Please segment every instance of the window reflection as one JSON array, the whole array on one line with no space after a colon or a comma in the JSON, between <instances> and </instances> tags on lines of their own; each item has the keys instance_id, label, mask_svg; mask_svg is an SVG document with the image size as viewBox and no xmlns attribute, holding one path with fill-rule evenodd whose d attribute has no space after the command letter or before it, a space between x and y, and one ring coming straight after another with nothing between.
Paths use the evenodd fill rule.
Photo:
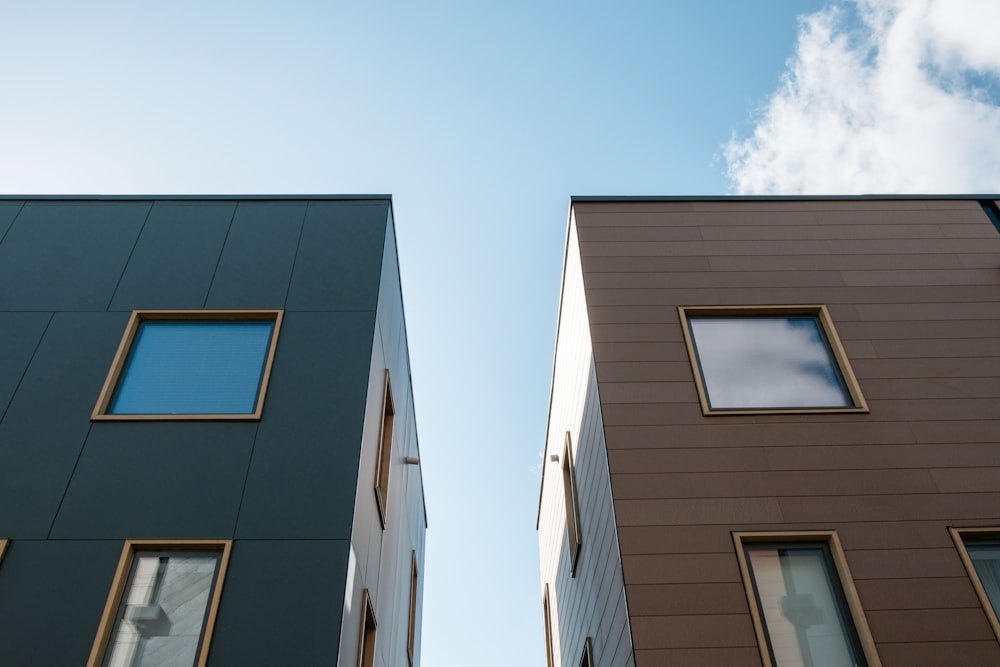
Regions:
<instances>
[{"instance_id":1,"label":"window reflection","mask_svg":"<svg viewBox=\"0 0 1000 667\"><path fill-rule=\"evenodd\" d=\"M774 667L846 667L864 665L864 660L838 580L833 575L835 569L828 552L823 545L772 546L748 546L746 553Z\"/></svg>"},{"instance_id":2,"label":"window reflection","mask_svg":"<svg viewBox=\"0 0 1000 667\"><path fill-rule=\"evenodd\" d=\"M688 316L688 322L709 405L713 409L850 408L853 404L818 318L812 315L790 316L752 315L748 316Z\"/></svg>"},{"instance_id":3,"label":"window reflection","mask_svg":"<svg viewBox=\"0 0 1000 667\"><path fill-rule=\"evenodd\" d=\"M119 608L115 625L103 664L107 667L191 667L197 664L210 599L221 554L203 552L139 553L133 558L128 585Z\"/></svg>"},{"instance_id":4,"label":"window reflection","mask_svg":"<svg viewBox=\"0 0 1000 667\"><path fill-rule=\"evenodd\" d=\"M1000 541L994 540L970 540L965 543L967 552L982 586L996 615L1000 618Z\"/></svg>"}]
</instances>

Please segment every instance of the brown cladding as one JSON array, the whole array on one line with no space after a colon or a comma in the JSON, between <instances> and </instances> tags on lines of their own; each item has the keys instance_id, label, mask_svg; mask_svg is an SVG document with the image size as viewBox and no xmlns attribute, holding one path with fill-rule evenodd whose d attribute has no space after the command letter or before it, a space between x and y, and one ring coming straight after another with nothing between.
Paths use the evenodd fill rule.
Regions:
<instances>
[{"instance_id":1,"label":"brown cladding","mask_svg":"<svg viewBox=\"0 0 1000 667\"><path fill-rule=\"evenodd\" d=\"M844 199L573 201L580 249L636 665L760 665L761 661L731 536L731 531L836 530L883 666L1000 665L1000 646L949 534L950 526L1000 526L1000 237L976 199ZM826 304L871 412L857 414L702 415L678 315L678 307L786 305Z\"/></svg>"}]
</instances>

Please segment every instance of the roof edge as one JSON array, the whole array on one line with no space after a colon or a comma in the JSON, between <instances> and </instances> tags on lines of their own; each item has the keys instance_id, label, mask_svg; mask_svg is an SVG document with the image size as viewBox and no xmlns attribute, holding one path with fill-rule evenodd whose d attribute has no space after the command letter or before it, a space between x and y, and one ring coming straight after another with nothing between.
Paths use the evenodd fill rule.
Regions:
<instances>
[{"instance_id":1,"label":"roof edge","mask_svg":"<svg viewBox=\"0 0 1000 667\"><path fill-rule=\"evenodd\" d=\"M665 201L688 202L715 201L818 201L831 200L852 201L875 200L981 200L986 199L993 200L1000 199L1000 194L888 194L832 195L683 195L641 196L609 196L577 195L569 197L571 204L577 202L658 202Z\"/></svg>"},{"instance_id":2,"label":"roof edge","mask_svg":"<svg viewBox=\"0 0 1000 667\"><path fill-rule=\"evenodd\" d=\"M139 195L109 195L105 194L73 195L52 195L28 194L22 195L0 194L0 200L35 200L74 201L87 200L94 201L115 200L134 201L157 200L199 201L214 200L268 200L273 201L314 200L354 201L369 200L392 201L392 195L386 194L368 194L346 195L320 194L271 194L231 195L209 194L201 195L193 194Z\"/></svg>"}]
</instances>

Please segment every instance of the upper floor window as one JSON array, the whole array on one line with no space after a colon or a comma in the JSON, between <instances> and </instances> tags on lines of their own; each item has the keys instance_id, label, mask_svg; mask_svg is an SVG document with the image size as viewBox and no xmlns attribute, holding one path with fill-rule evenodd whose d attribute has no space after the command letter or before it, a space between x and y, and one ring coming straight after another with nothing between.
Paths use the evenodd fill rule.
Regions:
<instances>
[{"instance_id":1,"label":"upper floor window","mask_svg":"<svg viewBox=\"0 0 1000 667\"><path fill-rule=\"evenodd\" d=\"M92 416L94 420L129 419L260 419L262 408L282 315L282 311L134 311Z\"/></svg>"},{"instance_id":2,"label":"upper floor window","mask_svg":"<svg viewBox=\"0 0 1000 667\"><path fill-rule=\"evenodd\" d=\"M996 636L1000 641L1000 528L951 528L950 531L978 596Z\"/></svg>"},{"instance_id":3,"label":"upper floor window","mask_svg":"<svg viewBox=\"0 0 1000 667\"><path fill-rule=\"evenodd\" d=\"M824 305L753 307L683 307L679 309L684 333L704 414L741 412L768 413L841 411L866 412L867 407Z\"/></svg>"},{"instance_id":4,"label":"upper floor window","mask_svg":"<svg viewBox=\"0 0 1000 667\"><path fill-rule=\"evenodd\" d=\"M126 544L87 667L150 667L167 664L183 667L202 667L206 664L210 641L231 545L229 541L158 542L133 540Z\"/></svg>"},{"instance_id":5,"label":"upper floor window","mask_svg":"<svg viewBox=\"0 0 1000 667\"><path fill-rule=\"evenodd\" d=\"M738 559L746 590L764 667L800 667L804 665L850 665L855 667L876 666L880 664L836 534L831 531L795 531L774 533L734 533Z\"/></svg>"}]
</instances>

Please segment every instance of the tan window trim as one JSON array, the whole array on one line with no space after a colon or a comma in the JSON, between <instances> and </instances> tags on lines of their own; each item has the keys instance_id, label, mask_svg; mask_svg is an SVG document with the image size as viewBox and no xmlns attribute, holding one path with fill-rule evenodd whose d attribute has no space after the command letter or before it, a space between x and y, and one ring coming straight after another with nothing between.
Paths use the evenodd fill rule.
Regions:
<instances>
[{"instance_id":1,"label":"tan window trim","mask_svg":"<svg viewBox=\"0 0 1000 667\"><path fill-rule=\"evenodd\" d=\"M162 551L221 551L218 571L206 618L197 667L206 667L215 620L217 615L233 540L126 540L105 606L88 662L86 667L99 667L104 658L114 627L119 605L127 582L133 559L137 552L149 550Z\"/></svg>"},{"instance_id":2,"label":"tan window trim","mask_svg":"<svg viewBox=\"0 0 1000 667\"><path fill-rule=\"evenodd\" d=\"M862 650L869 667L881 667L874 640L867 622L837 532L830 530L807 531L732 532L740 571L746 595L763 667L774 667L768 648L768 641L759 611L750 570L744 551L744 544L761 543L809 543L824 544L829 548Z\"/></svg>"},{"instance_id":3,"label":"tan window trim","mask_svg":"<svg viewBox=\"0 0 1000 667\"><path fill-rule=\"evenodd\" d=\"M232 421L239 420L260 421L284 310L134 310L130 318L91 416L91 421ZM234 414L111 414L107 412L114 392L117 386L140 325L143 321L176 320L182 321L205 320L245 320L274 321L274 326L261 380L254 412Z\"/></svg>"},{"instance_id":4,"label":"tan window trim","mask_svg":"<svg viewBox=\"0 0 1000 667\"><path fill-rule=\"evenodd\" d=\"M382 407L382 419L378 439L378 448L376 460L375 485L374 489L381 523L383 530L386 524L389 481L392 460L393 428L395 414L388 368L384 373L384 381Z\"/></svg>"},{"instance_id":5,"label":"tan window trim","mask_svg":"<svg viewBox=\"0 0 1000 667\"><path fill-rule=\"evenodd\" d=\"M824 304L794 304L792 305L760 306L686 306L678 307L682 332L690 361L703 414L707 416L730 415L804 414L847 413L868 413L869 409L827 309ZM712 409L709 402L688 320L689 316L785 315L794 316L811 315L817 317L829 344L853 404L847 407L819 408L743 409Z\"/></svg>"},{"instance_id":6,"label":"tan window trim","mask_svg":"<svg viewBox=\"0 0 1000 667\"><path fill-rule=\"evenodd\" d=\"M375 648L377 624L372 599L366 587L363 591L362 608L362 617L360 627L357 666L362 667L373 667L375 660Z\"/></svg>"},{"instance_id":7,"label":"tan window trim","mask_svg":"<svg viewBox=\"0 0 1000 667\"><path fill-rule=\"evenodd\" d=\"M544 635L545 639L546 657L546 667L555 667L551 613L551 607L549 589L547 582L544 587L543 602Z\"/></svg>"},{"instance_id":8,"label":"tan window trim","mask_svg":"<svg viewBox=\"0 0 1000 667\"><path fill-rule=\"evenodd\" d=\"M567 430L565 438L562 467L565 509L566 513L567 537L569 552L571 577L575 577L579 557L582 547L582 537L578 491L573 453L571 434Z\"/></svg>"},{"instance_id":9,"label":"tan window trim","mask_svg":"<svg viewBox=\"0 0 1000 667\"><path fill-rule=\"evenodd\" d=\"M414 667L416 636L417 598L419 589L418 570L416 555L415 550L411 552L411 574L408 625L407 642L407 653L410 667Z\"/></svg>"},{"instance_id":10,"label":"tan window trim","mask_svg":"<svg viewBox=\"0 0 1000 667\"><path fill-rule=\"evenodd\" d=\"M0 539L0 562L2 562L5 553L9 544L9 539Z\"/></svg>"},{"instance_id":11,"label":"tan window trim","mask_svg":"<svg viewBox=\"0 0 1000 667\"><path fill-rule=\"evenodd\" d=\"M995 613L991 602L967 551L964 539L965 537L978 538L1000 538L1000 527L971 527L961 528L949 527L949 531L958 551L959 555L971 581L974 589L986 614L987 618L996 637L1000 642L1000 621Z\"/></svg>"},{"instance_id":12,"label":"tan window trim","mask_svg":"<svg viewBox=\"0 0 1000 667\"><path fill-rule=\"evenodd\" d=\"M592 640L591 636L587 636L585 640L584 650L583 651L580 662L580 667L594 667L593 655Z\"/></svg>"}]
</instances>

